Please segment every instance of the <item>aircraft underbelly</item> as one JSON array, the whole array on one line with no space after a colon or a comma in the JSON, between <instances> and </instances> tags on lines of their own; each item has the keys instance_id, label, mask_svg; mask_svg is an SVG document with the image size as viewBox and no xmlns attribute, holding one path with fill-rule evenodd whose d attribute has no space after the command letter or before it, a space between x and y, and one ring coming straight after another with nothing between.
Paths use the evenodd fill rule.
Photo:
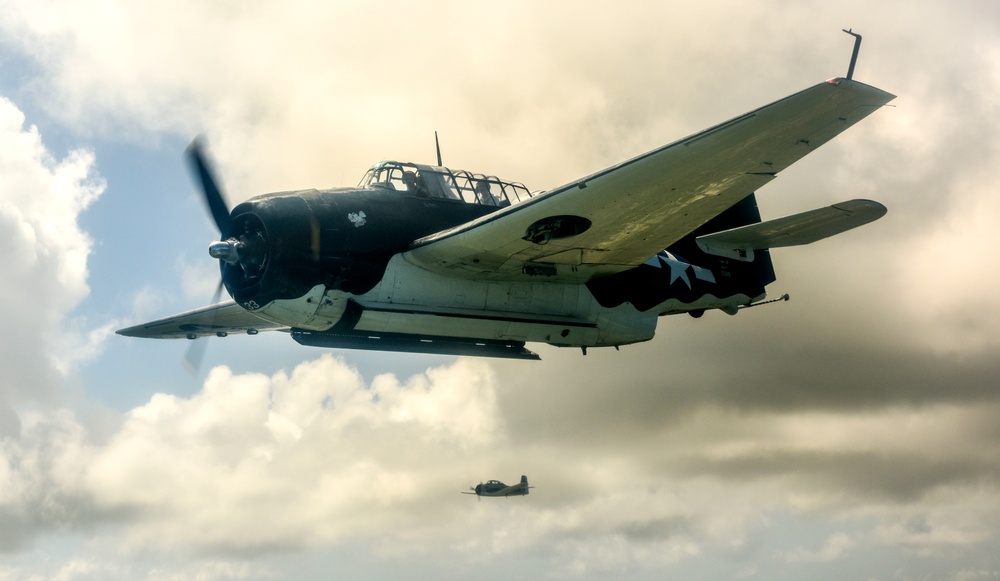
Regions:
<instances>
[{"instance_id":1,"label":"aircraft underbelly","mask_svg":"<svg viewBox=\"0 0 1000 581\"><path fill-rule=\"evenodd\" d=\"M703 290L688 297L681 295L644 306L636 303L641 297L608 304L584 285L548 282L544 276L537 281L504 281L446 277L426 270L397 255L391 259L382 280L370 291L360 296L318 285L297 299L275 301L254 311L255 315L278 324L309 333L362 334L405 336L412 340L439 338L509 342L541 342L553 345L588 347L624 345L649 340L654 336L658 316L711 309L735 313L739 306L763 297L727 293L719 296ZM686 276L688 265L671 285L679 287L701 278L712 278L695 269L691 276ZM654 283L639 281L622 281L624 287L637 288ZM663 273L672 273L682 265L674 260L672 268L662 267Z\"/></svg>"},{"instance_id":2,"label":"aircraft underbelly","mask_svg":"<svg viewBox=\"0 0 1000 581\"><path fill-rule=\"evenodd\" d=\"M600 306L584 285L543 282L496 282L449 278L420 269L397 255L390 262L382 281L372 291L354 299L364 309L353 328L360 331L385 332L539 342L570 346L620 345L651 339L655 330L656 316L652 313L640 313L629 305L608 309Z\"/></svg>"},{"instance_id":3,"label":"aircraft underbelly","mask_svg":"<svg viewBox=\"0 0 1000 581\"><path fill-rule=\"evenodd\" d=\"M599 344L601 334L596 324L562 323L555 321L510 320L486 314L467 316L429 312L414 312L366 309L354 329L369 332L390 332L419 335L477 338L495 340L512 340L530 342L541 342L570 346ZM633 339L619 343L632 343Z\"/></svg>"}]
</instances>

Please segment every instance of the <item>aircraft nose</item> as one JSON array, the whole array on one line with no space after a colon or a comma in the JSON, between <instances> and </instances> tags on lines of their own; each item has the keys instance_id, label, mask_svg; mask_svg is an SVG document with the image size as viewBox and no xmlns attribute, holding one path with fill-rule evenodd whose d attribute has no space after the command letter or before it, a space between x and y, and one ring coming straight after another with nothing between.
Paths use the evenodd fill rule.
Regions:
<instances>
[{"instance_id":1,"label":"aircraft nose","mask_svg":"<svg viewBox=\"0 0 1000 581\"><path fill-rule=\"evenodd\" d=\"M209 254L214 258L223 260L230 264L236 264L240 257L238 243L234 240L222 241L213 242L209 247Z\"/></svg>"}]
</instances>

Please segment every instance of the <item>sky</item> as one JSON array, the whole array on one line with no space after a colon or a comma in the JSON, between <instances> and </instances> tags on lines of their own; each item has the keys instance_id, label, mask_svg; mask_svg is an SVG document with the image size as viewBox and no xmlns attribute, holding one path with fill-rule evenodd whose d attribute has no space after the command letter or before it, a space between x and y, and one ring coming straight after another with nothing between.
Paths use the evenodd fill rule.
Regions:
<instances>
[{"instance_id":1,"label":"sky","mask_svg":"<svg viewBox=\"0 0 1000 581\"><path fill-rule=\"evenodd\" d=\"M692 2L463 2L0 0L0 249L5 265L0 296L0 579L465 579L740 579L1000 580L1000 311L994 308L1000 273L993 250L1000 209L994 170L1000 166L1000 7L993 1ZM792 167L756 194L765 220L861 197L884 202L890 213L871 225L813 245L772 251L778 279L768 290L792 300L728 315L662 317L652 342L582 353L535 344L541 362L314 349L300 346L281 333L211 340L198 373L184 371L187 342L129 339L113 330L207 304L218 281L217 263L206 255L215 232L182 159L191 138L203 134L231 204L270 191L353 185L378 160L434 161L433 131L438 131L445 165L523 182L532 190L553 188L846 72L853 43L843 27L865 35L854 78L899 95L896 100ZM485 479L517 481L525 473L535 487L527 498L480 500L458 493Z\"/></svg>"}]
</instances>

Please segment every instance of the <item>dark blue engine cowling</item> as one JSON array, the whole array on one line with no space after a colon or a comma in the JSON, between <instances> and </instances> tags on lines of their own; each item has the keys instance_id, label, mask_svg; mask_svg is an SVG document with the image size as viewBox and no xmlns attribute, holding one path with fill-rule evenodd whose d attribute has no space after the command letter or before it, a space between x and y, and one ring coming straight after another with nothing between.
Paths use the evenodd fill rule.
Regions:
<instances>
[{"instance_id":1,"label":"dark blue engine cowling","mask_svg":"<svg viewBox=\"0 0 1000 581\"><path fill-rule=\"evenodd\" d=\"M640 311L646 311L670 299L690 304L706 295L722 298L743 294L752 297L763 295L765 286L776 279L768 250L757 250L751 263L705 254L696 243L696 237L761 221L754 194L750 195L670 247L649 262L629 270L588 282L587 286L599 304L610 309L627 302ZM683 267L683 262L694 266Z\"/></svg>"},{"instance_id":2,"label":"dark blue engine cowling","mask_svg":"<svg viewBox=\"0 0 1000 581\"><path fill-rule=\"evenodd\" d=\"M299 298L317 284L355 294L362 294L372 289L380 280L391 256L407 249L415 239L474 219L497 209L453 200L420 198L395 191L369 188L275 193L256 197L235 207L231 213L232 229L223 236L237 238L246 245L238 263L221 262L224 284L235 301L251 310L262 307L274 300Z\"/></svg>"}]
</instances>

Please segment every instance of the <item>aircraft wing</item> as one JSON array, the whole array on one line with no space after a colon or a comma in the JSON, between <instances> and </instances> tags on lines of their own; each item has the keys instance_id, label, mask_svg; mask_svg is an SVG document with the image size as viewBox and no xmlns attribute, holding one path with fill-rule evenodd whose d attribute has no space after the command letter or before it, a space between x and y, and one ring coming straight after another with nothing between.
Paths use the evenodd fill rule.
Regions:
<instances>
[{"instance_id":1,"label":"aircraft wing","mask_svg":"<svg viewBox=\"0 0 1000 581\"><path fill-rule=\"evenodd\" d=\"M566 282L584 282L593 277L625 270L644 262L775 178L781 171L894 98L892 94L850 79L832 79L703 131L460 226L418 239L403 256L414 264L445 275L480 279L519 280L534 276L553 277Z\"/></svg>"},{"instance_id":2,"label":"aircraft wing","mask_svg":"<svg viewBox=\"0 0 1000 581\"><path fill-rule=\"evenodd\" d=\"M238 333L254 334L262 330L280 330L288 328L259 318L241 307L233 301L227 301L119 330L117 334L133 337L150 338L190 338Z\"/></svg>"}]
</instances>

